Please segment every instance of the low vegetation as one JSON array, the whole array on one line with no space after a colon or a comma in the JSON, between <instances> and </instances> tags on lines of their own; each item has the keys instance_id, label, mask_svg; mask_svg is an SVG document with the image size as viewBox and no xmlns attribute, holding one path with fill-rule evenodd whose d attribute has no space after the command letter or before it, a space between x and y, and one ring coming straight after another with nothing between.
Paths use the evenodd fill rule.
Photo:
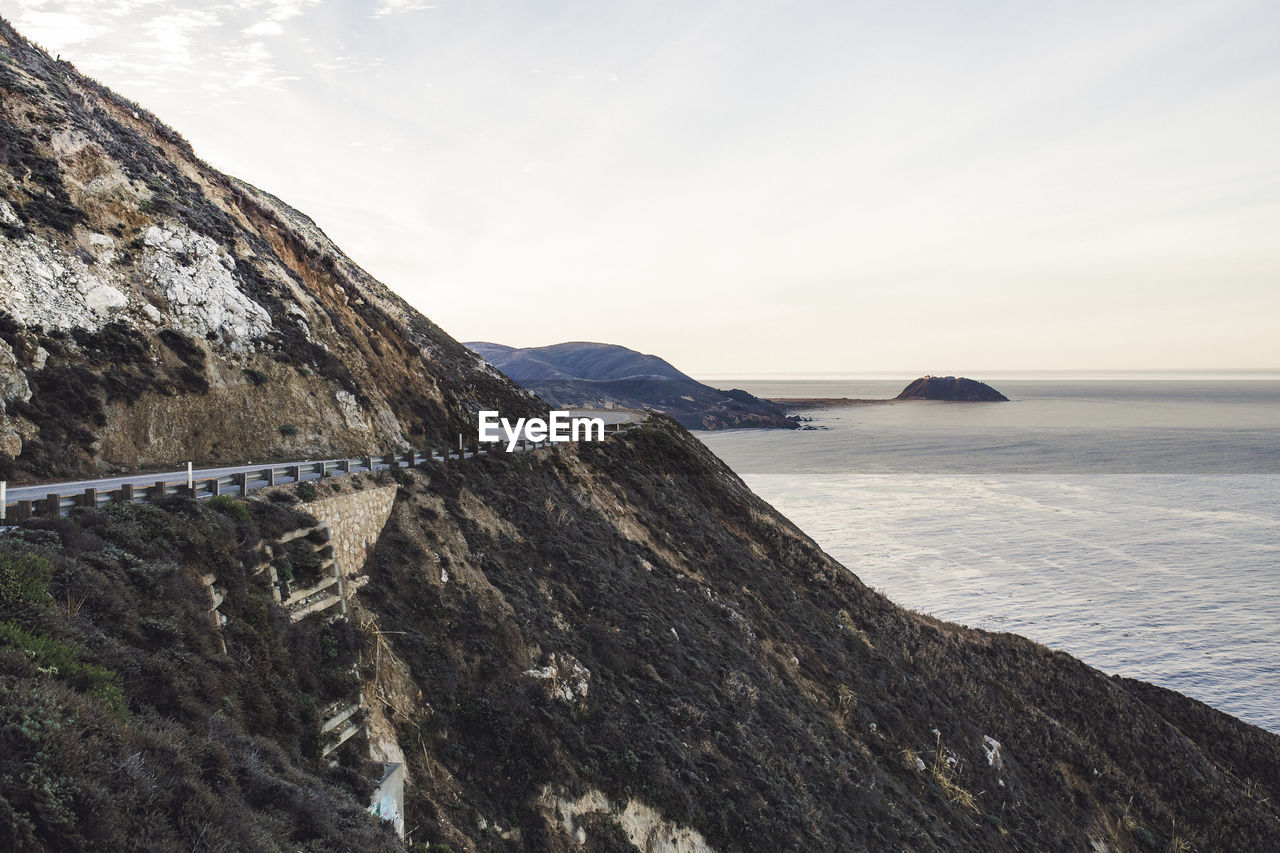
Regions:
<instances>
[{"instance_id":1,"label":"low vegetation","mask_svg":"<svg viewBox=\"0 0 1280 853\"><path fill-rule=\"evenodd\" d=\"M1206 850L1231 837L1239 850L1268 850L1277 811L1226 778L1227 771L1266 781L1253 789L1280 794L1280 740L1172 692L1113 679L1022 638L976 632L901 610L854 578L754 495L690 436L662 419L626 436L556 454L495 454L467 465L413 474L371 559L361 598L428 696L399 732L418 784L409 791L409 818L430 838L456 844L464 837L481 850L504 850L500 837L471 830L481 820L520 832L527 849L575 849L546 818L537 798L546 785L571 797L596 788L619 804L635 798L673 822L699 831L715 850L1076 850L1093 837L1122 850L1145 850L1144 832L1162 849L1176 839ZM557 699L531 671L547 665L551 653L570 656L590 673L585 697ZM437 784L443 767L464 785ZM607 818L593 833L607 839L613 830ZM1127 809L1135 829L1124 829L1119 816Z\"/></svg>"},{"instance_id":2,"label":"low vegetation","mask_svg":"<svg viewBox=\"0 0 1280 853\"><path fill-rule=\"evenodd\" d=\"M0 850L150 849L159 850L400 849L395 837L365 812L373 773L357 751L340 751L338 768L321 761L317 708L352 691L360 640L350 624L311 619L293 625L258 581L245 573L260 540L315 521L278 504L224 498L203 506L175 498L160 506L122 505L75 512L70 518L36 520L0 538ZM207 574L228 590L222 609L230 618L222 632L212 626Z\"/></svg>"}]
</instances>

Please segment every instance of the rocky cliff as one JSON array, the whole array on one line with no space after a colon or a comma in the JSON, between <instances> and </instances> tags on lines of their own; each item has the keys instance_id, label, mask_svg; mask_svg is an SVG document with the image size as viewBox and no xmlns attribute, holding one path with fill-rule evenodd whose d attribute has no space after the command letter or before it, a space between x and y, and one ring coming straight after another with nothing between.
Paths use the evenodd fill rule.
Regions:
<instances>
[{"instance_id":1,"label":"rocky cliff","mask_svg":"<svg viewBox=\"0 0 1280 853\"><path fill-rule=\"evenodd\" d=\"M180 136L148 113L38 50L0 20L0 403L0 477L12 481L172 464L176 459L208 463L306 456L339 448L355 453L451 439L470 427L479 400L525 415L545 406L504 379L353 263L307 218L277 198L205 166Z\"/></svg>"},{"instance_id":2,"label":"rocky cliff","mask_svg":"<svg viewBox=\"0 0 1280 853\"><path fill-rule=\"evenodd\" d=\"M1280 739L1173 692L1105 674L1017 636L978 632L903 610L867 587L759 498L677 423L659 416L625 435L544 453L498 454L371 477L359 474L276 489L273 497L76 509L69 518L38 518L0 536L0 850L378 850L485 851L1276 850L1280 815ZM307 424L307 445L321 452L458 430L475 409L538 405L342 258L306 220L277 201L203 168L170 130L27 45L6 26L2 31L8 258L4 370L13 464L29 475L188 458L188 445L211 458L291 449L272 434L283 415ZM385 526L367 554L346 613L289 611L272 596L273 583L323 582L306 506L373 488ZM369 814L373 748L404 758L407 841ZM337 746L325 720L355 694L363 733Z\"/></svg>"}]
</instances>

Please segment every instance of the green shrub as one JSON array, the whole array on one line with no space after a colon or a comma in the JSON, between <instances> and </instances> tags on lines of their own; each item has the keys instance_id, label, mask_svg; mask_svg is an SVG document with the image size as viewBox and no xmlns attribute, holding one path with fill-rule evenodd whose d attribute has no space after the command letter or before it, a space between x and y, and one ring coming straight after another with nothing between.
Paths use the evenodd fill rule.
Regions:
<instances>
[{"instance_id":1,"label":"green shrub","mask_svg":"<svg viewBox=\"0 0 1280 853\"><path fill-rule=\"evenodd\" d=\"M299 433L299 429L296 425L288 424L283 424L278 427L278 430L283 437L291 437L296 435Z\"/></svg>"},{"instance_id":2,"label":"green shrub","mask_svg":"<svg viewBox=\"0 0 1280 853\"><path fill-rule=\"evenodd\" d=\"M0 551L0 615L8 615L20 610L27 611L33 606L41 606L49 602L48 584L52 571L52 563L46 558L36 554L18 551Z\"/></svg>"},{"instance_id":3,"label":"green shrub","mask_svg":"<svg viewBox=\"0 0 1280 853\"><path fill-rule=\"evenodd\" d=\"M308 578L318 578L322 558L305 538L290 542L286 546L287 558L293 569L294 576L304 576Z\"/></svg>"},{"instance_id":4,"label":"green shrub","mask_svg":"<svg viewBox=\"0 0 1280 853\"><path fill-rule=\"evenodd\" d=\"M125 696L115 673L103 667L80 661L74 649L60 641L52 638L37 636L9 622L0 622L0 644L12 647L26 655L45 673L65 681L79 692L94 695L105 703L113 713L122 714L126 712Z\"/></svg>"},{"instance_id":5,"label":"green shrub","mask_svg":"<svg viewBox=\"0 0 1280 853\"><path fill-rule=\"evenodd\" d=\"M318 496L317 488L310 482L302 482L297 485L295 492L296 496L303 502L310 502L316 500Z\"/></svg>"},{"instance_id":6,"label":"green shrub","mask_svg":"<svg viewBox=\"0 0 1280 853\"><path fill-rule=\"evenodd\" d=\"M242 501L227 495L216 495L210 501L209 506L216 511L240 523L247 523L252 519L248 506Z\"/></svg>"}]
</instances>

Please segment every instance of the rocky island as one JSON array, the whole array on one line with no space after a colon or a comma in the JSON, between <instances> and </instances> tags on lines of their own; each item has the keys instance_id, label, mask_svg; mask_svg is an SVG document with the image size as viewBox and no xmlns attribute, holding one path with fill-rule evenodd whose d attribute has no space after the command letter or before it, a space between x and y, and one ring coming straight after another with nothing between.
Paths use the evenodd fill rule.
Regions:
<instances>
[{"instance_id":1,"label":"rocky island","mask_svg":"<svg viewBox=\"0 0 1280 853\"><path fill-rule=\"evenodd\" d=\"M926 376L913 380L894 400L931 400L969 402L989 402L1008 401L1007 397L985 383L963 377L948 376L944 377Z\"/></svg>"},{"instance_id":2,"label":"rocky island","mask_svg":"<svg viewBox=\"0 0 1280 853\"><path fill-rule=\"evenodd\" d=\"M598 853L818 850L1043 851L1276 850L1280 810L1280 738L1173 691L1103 672L1019 636L970 629L898 607L820 549L673 419L657 415L605 441L444 461L418 456L391 471L352 471L197 501L187 492L100 503L89 489L64 516L58 503L0 533L0 850L313 850ZM356 266L310 219L269 194L213 170L157 118L49 56L0 21L0 358L4 477L36 482L177 463L319 458L321 454L374 457L453 444L483 408L533 416L547 407Z\"/></svg>"}]
</instances>

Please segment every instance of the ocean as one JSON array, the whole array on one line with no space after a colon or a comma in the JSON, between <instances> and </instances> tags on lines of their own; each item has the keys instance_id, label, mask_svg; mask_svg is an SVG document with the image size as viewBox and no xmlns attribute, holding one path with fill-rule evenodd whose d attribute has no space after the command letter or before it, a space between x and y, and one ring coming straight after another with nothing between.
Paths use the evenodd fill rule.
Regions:
<instances>
[{"instance_id":1,"label":"ocean","mask_svg":"<svg viewBox=\"0 0 1280 853\"><path fill-rule=\"evenodd\" d=\"M973 627L1017 633L1071 654L1102 670L1170 687L1271 731L1280 732L1280 377L1226 379L1154 376L989 379L1012 403L904 402L801 412L818 429L802 431L740 430L696 434L753 488L860 578L902 606ZM764 397L890 398L908 379L706 380L718 388L738 387Z\"/></svg>"}]
</instances>

